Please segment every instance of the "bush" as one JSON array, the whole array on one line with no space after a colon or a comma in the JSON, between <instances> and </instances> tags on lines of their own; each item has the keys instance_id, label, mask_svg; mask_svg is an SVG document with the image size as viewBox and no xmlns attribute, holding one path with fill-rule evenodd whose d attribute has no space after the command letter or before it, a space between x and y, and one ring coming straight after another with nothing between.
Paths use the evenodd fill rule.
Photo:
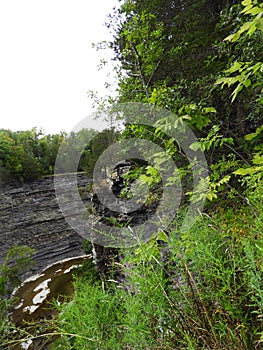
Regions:
<instances>
[{"instance_id":1,"label":"bush","mask_svg":"<svg viewBox=\"0 0 263 350\"><path fill-rule=\"evenodd\" d=\"M249 200L255 210L251 210L251 204L235 210L219 208L212 216L203 215L189 232L179 234L175 231L142 244L132 251L125 251L126 274L128 291L112 287L105 291L99 283L91 284L84 278L76 280L76 294L72 303L62 306L60 318L60 333L70 333L72 336L62 336L58 342L63 345L63 349L113 349L253 349L259 349L263 339L262 326L263 293L262 270L263 265L262 212L262 204L257 190L250 193Z\"/></svg>"},{"instance_id":2,"label":"bush","mask_svg":"<svg viewBox=\"0 0 263 350\"><path fill-rule=\"evenodd\" d=\"M3 344L7 342L7 340L13 338L17 331L15 327L8 321L8 311L12 304L11 294L15 287L21 284L21 278L24 272L31 266L33 262L30 256L33 254L33 250L26 246L13 246L7 253L3 263L0 267L0 331L0 342L4 350ZM10 349L10 348L7 344L7 348Z\"/></svg>"}]
</instances>

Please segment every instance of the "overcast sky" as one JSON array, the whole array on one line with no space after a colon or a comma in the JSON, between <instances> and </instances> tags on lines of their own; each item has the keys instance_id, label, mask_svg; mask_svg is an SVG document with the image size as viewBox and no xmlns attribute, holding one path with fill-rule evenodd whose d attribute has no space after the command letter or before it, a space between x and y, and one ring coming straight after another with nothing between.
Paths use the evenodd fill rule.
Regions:
<instances>
[{"instance_id":1,"label":"overcast sky","mask_svg":"<svg viewBox=\"0 0 263 350\"><path fill-rule=\"evenodd\" d=\"M107 15L118 2L117 0L0 0L0 128L10 129L15 131L30 129L34 127L43 128L46 133L56 133L63 130L69 131L82 119L90 115L92 111L91 102L87 95L88 90L98 90L101 94L105 93L104 82L108 80L106 71L98 71L97 65L103 54L92 48L92 43L109 38L108 30L103 24L107 19ZM92 119L89 127L96 127Z\"/></svg>"}]
</instances>

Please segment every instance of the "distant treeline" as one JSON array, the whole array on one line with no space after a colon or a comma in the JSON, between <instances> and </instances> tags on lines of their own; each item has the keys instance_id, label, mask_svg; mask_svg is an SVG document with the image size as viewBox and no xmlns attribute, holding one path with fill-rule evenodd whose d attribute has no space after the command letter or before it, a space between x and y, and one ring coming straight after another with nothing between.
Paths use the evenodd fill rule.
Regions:
<instances>
[{"instance_id":1,"label":"distant treeline","mask_svg":"<svg viewBox=\"0 0 263 350\"><path fill-rule=\"evenodd\" d=\"M76 133L67 134L64 132L57 134L46 134L34 127L32 130L14 132L9 130L0 129L0 177L17 179L23 182L31 181L46 175L52 175L54 171L58 152L60 148L60 165L66 164L64 168L62 165L58 171L64 172L67 167L67 163L77 158L77 154L81 153L81 157L76 169L79 171L92 171L94 165L98 157L101 153L116 137L116 132L112 129L106 129L99 133L92 129L84 129Z\"/></svg>"}]
</instances>

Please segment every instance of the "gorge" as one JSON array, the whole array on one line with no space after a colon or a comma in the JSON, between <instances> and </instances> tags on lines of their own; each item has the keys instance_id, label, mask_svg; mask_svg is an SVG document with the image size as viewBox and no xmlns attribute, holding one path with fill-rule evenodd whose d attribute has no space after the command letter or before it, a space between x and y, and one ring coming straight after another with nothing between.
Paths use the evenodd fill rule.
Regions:
<instances>
[{"instance_id":1,"label":"gorge","mask_svg":"<svg viewBox=\"0 0 263 350\"><path fill-rule=\"evenodd\" d=\"M27 271L24 277L29 277L41 271L46 267L65 259L78 256L83 255L82 244L84 239L77 234L67 223L61 212L56 199L54 186L53 177L45 177L32 182L22 184L17 181L0 181L0 265L3 261L6 253L13 245L27 245L35 250L33 255L34 265L29 271ZM82 200L89 202L91 197L87 189L90 181L84 174L78 174L78 180L79 190L82 196ZM72 175L61 175L61 182L68 180Z\"/></svg>"}]
</instances>

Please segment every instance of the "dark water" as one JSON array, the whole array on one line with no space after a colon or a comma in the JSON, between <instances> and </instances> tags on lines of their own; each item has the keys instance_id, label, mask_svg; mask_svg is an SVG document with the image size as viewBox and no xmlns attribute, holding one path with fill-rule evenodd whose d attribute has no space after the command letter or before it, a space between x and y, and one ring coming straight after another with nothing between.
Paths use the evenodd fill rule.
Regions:
<instances>
[{"instance_id":1,"label":"dark water","mask_svg":"<svg viewBox=\"0 0 263 350\"><path fill-rule=\"evenodd\" d=\"M55 299L59 303L67 300L69 301L74 291L73 280L73 276L76 272L78 267L82 265L86 260L91 259L90 255L83 256L64 260L49 267L40 274L33 277L25 281L17 290L14 294L15 302L14 307L10 313L10 318L16 325L21 327L28 322L32 322L37 323L44 319L49 319L57 311L51 306ZM23 345L16 348L18 349L33 349L36 347L29 346L30 341L28 344L21 344Z\"/></svg>"}]
</instances>

